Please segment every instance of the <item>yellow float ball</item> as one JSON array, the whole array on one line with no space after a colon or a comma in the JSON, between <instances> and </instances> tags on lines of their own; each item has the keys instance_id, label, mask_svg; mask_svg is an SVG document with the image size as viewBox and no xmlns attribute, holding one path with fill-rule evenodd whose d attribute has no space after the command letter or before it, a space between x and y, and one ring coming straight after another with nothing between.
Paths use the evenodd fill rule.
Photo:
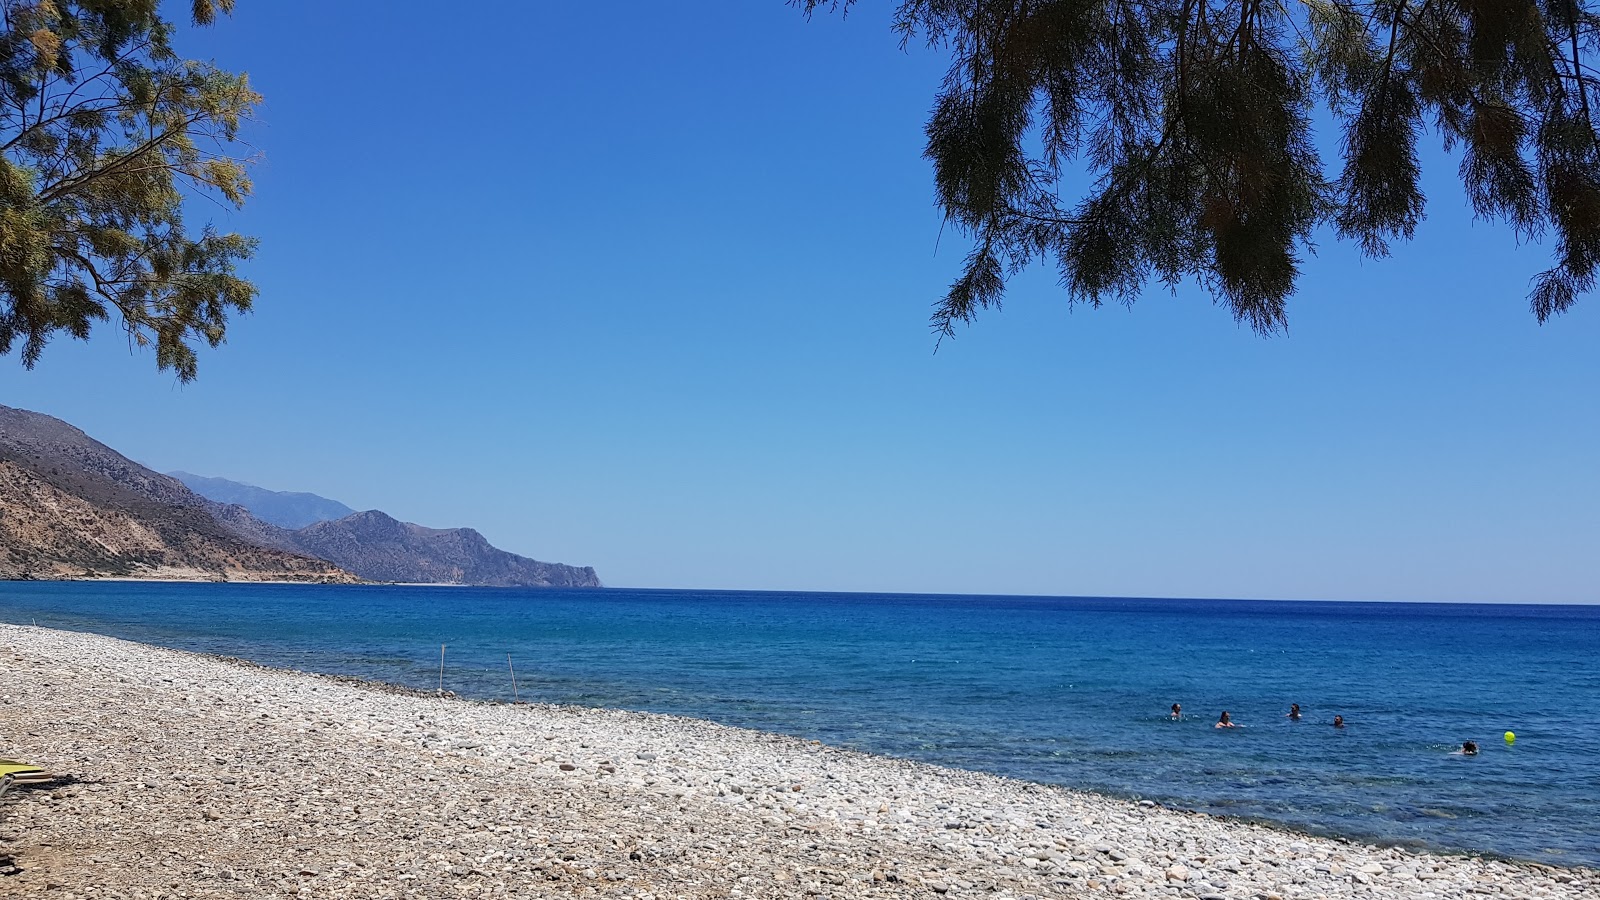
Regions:
<instances>
[{"instance_id":1,"label":"yellow float ball","mask_svg":"<svg viewBox=\"0 0 1600 900\"><path fill-rule=\"evenodd\" d=\"M1513 744L1516 739L1514 732L1510 731L1506 731L1504 734L1504 739L1507 744Z\"/></svg>"}]
</instances>

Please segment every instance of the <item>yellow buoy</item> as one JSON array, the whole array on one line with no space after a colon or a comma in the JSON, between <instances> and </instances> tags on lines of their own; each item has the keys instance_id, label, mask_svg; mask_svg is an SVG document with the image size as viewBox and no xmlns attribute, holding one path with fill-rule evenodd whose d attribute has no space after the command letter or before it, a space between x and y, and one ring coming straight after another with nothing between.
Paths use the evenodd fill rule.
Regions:
<instances>
[{"instance_id":1,"label":"yellow buoy","mask_svg":"<svg viewBox=\"0 0 1600 900\"><path fill-rule=\"evenodd\" d=\"M1506 731L1504 734L1504 739L1507 744L1513 744L1516 739L1514 732L1510 731Z\"/></svg>"}]
</instances>

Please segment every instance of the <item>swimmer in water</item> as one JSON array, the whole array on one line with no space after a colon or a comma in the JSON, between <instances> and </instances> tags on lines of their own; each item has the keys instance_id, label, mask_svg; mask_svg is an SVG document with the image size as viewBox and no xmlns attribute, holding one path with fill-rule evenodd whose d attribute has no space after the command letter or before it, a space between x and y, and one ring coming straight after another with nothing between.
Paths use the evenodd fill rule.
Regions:
<instances>
[{"instance_id":1,"label":"swimmer in water","mask_svg":"<svg viewBox=\"0 0 1600 900\"><path fill-rule=\"evenodd\" d=\"M1345 727L1344 721L1342 715L1336 715L1333 722L1333 727L1341 729Z\"/></svg>"},{"instance_id":2,"label":"swimmer in water","mask_svg":"<svg viewBox=\"0 0 1600 900\"><path fill-rule=\"evenodd\" d=\"M1298 722L1302 717L1299 705L1295 702L1285 717Z\"/></svg>"},{"instance_id":3,"label":"swimmer in water","mask_svg":"<svg viewBox=\"0 0 1600 900\"><path fill-rule=\"evenodd\" d=\"M1175 721L1181 719L1181 704L1175 703L1171 705L1170 719Z\"/></svg>"},{"instance_id":4,"label":"swimmer in water","mask_svg":"<svg viewBox=\"0 0 1600 900\"><path fill-rule=\"evenodd\" d=\"M1477 755L1479 751L1477 745L1474 741L1468 740L1463 742L1460 752L1463 755Z\"/></svg>"},{"instance_id":5,"label":"swimmer in water","mask_svg":"<svg viewBox=\"0 0 1600 900\"><path fill-rule=\"evenodd\" d=\"M1228 711L1223 711L1220 716L1219 720L1214 727L1219 728L1233 728L1238 726L1232 722Z\"/></svg>"}]
</instances>

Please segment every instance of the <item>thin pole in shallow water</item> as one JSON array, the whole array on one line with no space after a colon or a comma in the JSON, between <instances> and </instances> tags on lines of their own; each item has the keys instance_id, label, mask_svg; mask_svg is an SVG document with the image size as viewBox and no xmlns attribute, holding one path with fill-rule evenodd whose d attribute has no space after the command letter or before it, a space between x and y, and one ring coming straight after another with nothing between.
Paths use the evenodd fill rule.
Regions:
<instances>
[{"instance_id":1,"label":"thin pole in shallow water","mask_svg":"<svg viewBox=\"0 0 1600 900\"><path fill-rule=\"evenodd\" d=\"M508 660L508 667L513 685L514 697L514 702L520 702L520 699L517 687L517 683L514 668L512 661L511 654L508 652L507 656Z\"/></svg>"},{"instance_id":2,"label":"thin pole in shallow water","mask_svg":"<svg viewBox=\"0 0 1600 900\"><path fill-rule=\"evenodd\" d=\"M439 672L438 693L442 696L443 692L442 681L444 669L445 655L445 651L446 645L442 643L441 648L440 668Z\"/></svg>"}]
</instances>

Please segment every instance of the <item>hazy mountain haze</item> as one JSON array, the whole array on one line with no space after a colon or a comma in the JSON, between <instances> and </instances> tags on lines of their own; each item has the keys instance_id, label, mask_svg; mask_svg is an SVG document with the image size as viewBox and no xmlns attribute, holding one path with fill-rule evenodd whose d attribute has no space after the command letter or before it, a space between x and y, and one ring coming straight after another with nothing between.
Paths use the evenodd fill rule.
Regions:
<instances>
[{"instance_id":1,"label":"hazy mountain haze","mask_svg":"<svg viewBox=\"0 0 1600 900\"><path fill-rule=\"evenodd\" d=\"M342 518L356 511L341 503L311 493L275 491L222 478L200 476L180 471L174 471L166 473L182 482L193 491L217 502L245 506L259 519L287 529L297 529L318 522Z\"/></svg>"}]
</instances>

